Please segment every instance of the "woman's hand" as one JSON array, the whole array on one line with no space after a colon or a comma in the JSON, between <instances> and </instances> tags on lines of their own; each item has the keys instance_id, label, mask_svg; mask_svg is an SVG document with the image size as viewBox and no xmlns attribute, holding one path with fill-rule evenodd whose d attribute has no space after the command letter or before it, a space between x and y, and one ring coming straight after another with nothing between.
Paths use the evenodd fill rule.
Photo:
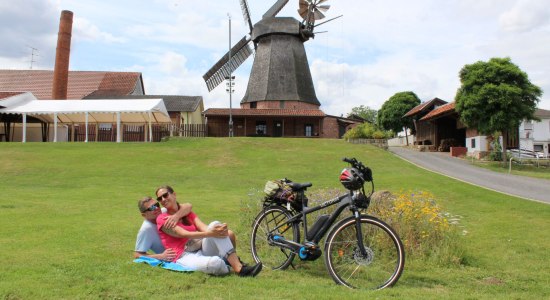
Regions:
<instances>
[{"instance_id":1,"label":"woman's hand","mask_svg":"<svg viewBox=\"0 0 550 300\"><path fill-rule=\"evenodd\" d=\"M224 224L218 224L214 226L209 231L210 234L211 232L211 237L227 237L228 235L228 229L227 224L223 223Z\"/></svg>"}]
</instances>

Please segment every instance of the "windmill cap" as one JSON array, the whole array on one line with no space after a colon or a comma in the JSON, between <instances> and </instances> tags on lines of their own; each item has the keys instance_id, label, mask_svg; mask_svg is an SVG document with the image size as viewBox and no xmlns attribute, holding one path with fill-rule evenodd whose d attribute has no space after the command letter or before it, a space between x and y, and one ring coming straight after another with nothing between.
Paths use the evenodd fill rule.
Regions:
<instances>
[{"instance_id":1,"label":"windmill cap","mask_svg":"<svg viewBox=\"0 0 550 300\"><path fill-rule=\"evenodd\" d=\"M263 36L267 35L278 34L299 35L300 31L301 23L297 19L290 17L269 17L262 20L255 24L252 34L252 40L256 41Z\"/></svg>"}]
</instances>

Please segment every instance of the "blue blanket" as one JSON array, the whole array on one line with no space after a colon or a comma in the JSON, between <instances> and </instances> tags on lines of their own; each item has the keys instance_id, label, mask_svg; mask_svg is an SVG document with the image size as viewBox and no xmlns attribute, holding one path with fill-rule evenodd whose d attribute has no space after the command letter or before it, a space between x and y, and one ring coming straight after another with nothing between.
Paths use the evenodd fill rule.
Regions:
<instances>
[{"instance_id":1,"label":"blue blanket","mask_svg":"<svg viewBox=\"0 0 550 300\"><path fill-rule=\"evenodd\" d=\"M190 267L186 267L172 262L168 262L149 257L143 256L141 256L133 261L136 263L145 263L155 267L158 266L168 270L180 272L190 272L195 271L195 269Z\"/></svg>"}]
</instances>

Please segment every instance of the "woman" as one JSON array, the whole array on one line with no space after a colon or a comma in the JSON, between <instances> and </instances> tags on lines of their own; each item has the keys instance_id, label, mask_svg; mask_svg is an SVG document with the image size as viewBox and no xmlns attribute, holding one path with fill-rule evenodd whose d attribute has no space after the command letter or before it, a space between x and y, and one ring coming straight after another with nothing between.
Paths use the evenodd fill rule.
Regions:
<instances>
[{"instance_id":1,"label":"woman","mask_svg":"<svg viewBox=\"0 0 550 300\"><path fill-rule=\"evenodd\" d=\"M262 270L262 264L259 263L253 266L243 266L238 257L229 236L229 231L226 224L218 222L213 222L207 226L199 219L197 215L191 212L185 217L173 228L164 225L166 221L166 216L175 214L179 210L176 198L176 194L170 186L164 186L157 189L156 193L157 199L167 210L167 213L160 214L157 218L157 227L164 247L174 249L176 253L173 261L183 266L192 268L196 270L215 275L221 275L229 273L229 269L226 263L226 261L239 276L255 276ZM202 239L202 245L195 249L191 249L193 242L197 239Z\"/></svg>"}]
</instances>

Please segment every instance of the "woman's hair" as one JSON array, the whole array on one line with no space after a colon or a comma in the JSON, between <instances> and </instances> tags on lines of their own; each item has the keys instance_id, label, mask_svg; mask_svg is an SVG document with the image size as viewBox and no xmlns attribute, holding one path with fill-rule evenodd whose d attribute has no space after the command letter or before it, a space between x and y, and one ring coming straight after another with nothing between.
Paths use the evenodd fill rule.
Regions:
<instances>
[{"instance_id":1,"label":"woman's hair","mask_svg":"<svg viewBox=\"0 0 550 300\"><path fill-rule=\"evenodd\" d=\"M164 185L157 188L155 192L155 195L159 195L157 194L159 190L163 189L167 190L171 195L172 193L173 195L174 191L172 187L168 185ZM188 216L186 216L181 219L181 220L183 224L188 225L192 225L192 223L188 218ZM179 208L179 202L178 204L178 210Z\"/></svg>"},{"instance_id":2,"label":"woman's hair","mask_svg":"<svg viewBox=\"0 0 550 300\"><path fill-rule=\"evenodd\" d=\"M144 197L138 201L138 208L141 213L144 213L146 210L145 204L151 200L152 200L152 197L148 196Z\"/></svg>"},{"instance_id":3,"label":"woman's hair","mask_svg":"<svg viewBox=\"0 0 550 300\"><path fill-rule=\"evenodd\" d=\"M173 188L172 187L168 185L163 185L165 186L161 186L157 188L155 192L155 196L159 196L157 194L160 189L165 189L171 194L175 193L174 192Z\"/></svg>"}]
</instances>

